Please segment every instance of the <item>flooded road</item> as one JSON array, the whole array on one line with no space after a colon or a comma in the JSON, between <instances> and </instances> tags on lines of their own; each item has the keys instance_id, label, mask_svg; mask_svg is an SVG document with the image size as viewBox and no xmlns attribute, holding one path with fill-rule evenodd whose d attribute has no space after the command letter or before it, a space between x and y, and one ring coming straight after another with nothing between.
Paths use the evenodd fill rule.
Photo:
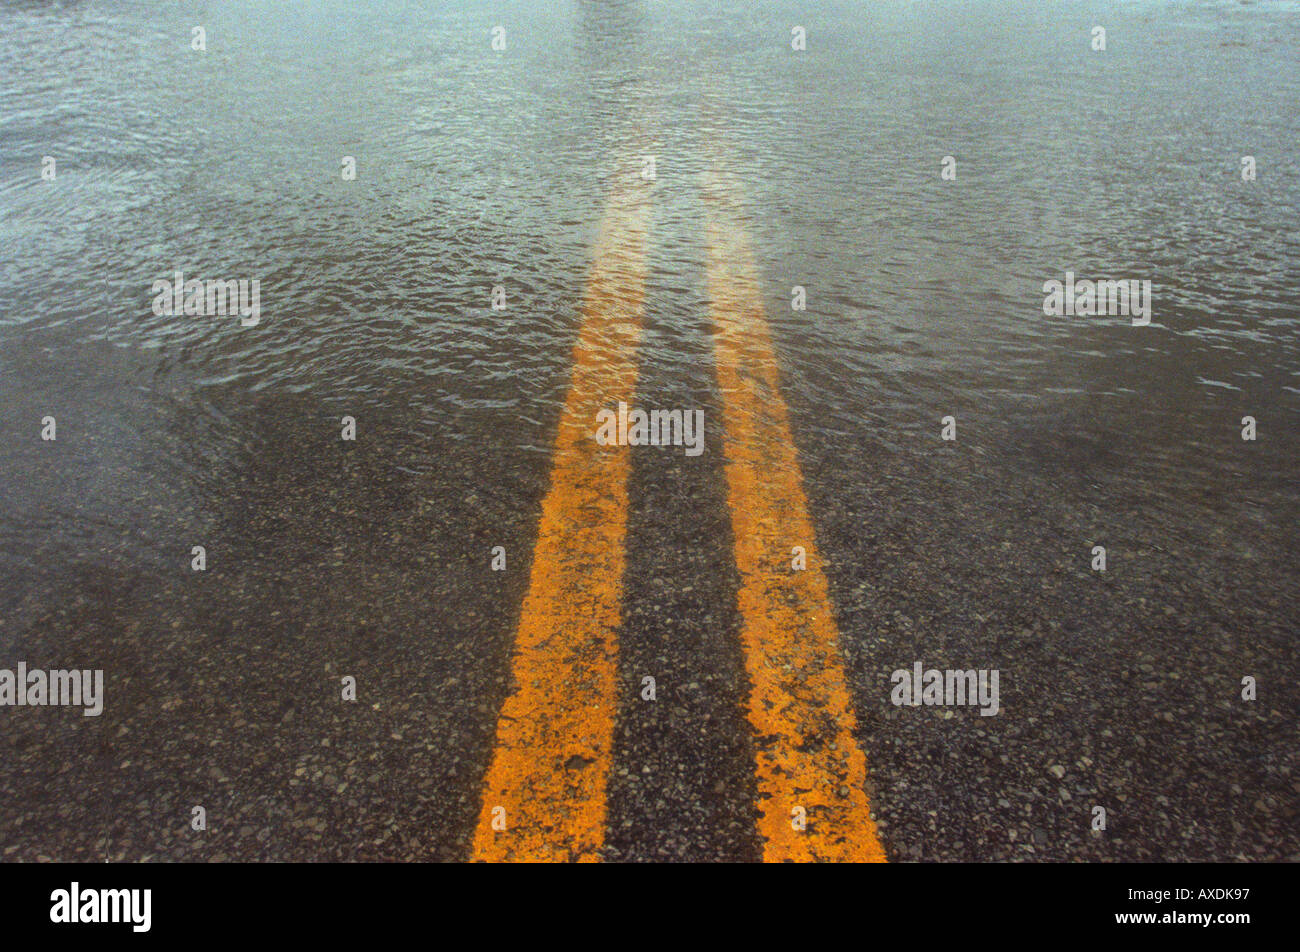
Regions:
<instances>
[{"instance_id":1,"label":"flooded road","mask_svg":"<svg viewBox=\"0 0 1300 952\"><path fill-rule=\"evenodd\" d=\"M7 859L524 859L500 838L528 808L529 857L625 860L871 859L910 860L1262 860L1300 855L1300 688L1296 682L1300 322L1300 5L1285 2L517 3L47 3L0 6L0 667L103 669L103 715L35 706L0 707L0 855ZM597 447L598 411L618 404L704 415L703 445ZM921 667L1000 672L999 709L896 704L893 673ZM1127 313L1050 315L1046 281L1149 281L1149 321ZM258 318L157 307L158 286L180 271L188 279L259 282ZM778 857L773 823L804 806L810 835ZM539 791L544 777L561 778L493 829L493 797ZM794 787L804 749L818 750L818 779ZM569 722L589 746L561 750Z\"/></svg>"}]
</instances>

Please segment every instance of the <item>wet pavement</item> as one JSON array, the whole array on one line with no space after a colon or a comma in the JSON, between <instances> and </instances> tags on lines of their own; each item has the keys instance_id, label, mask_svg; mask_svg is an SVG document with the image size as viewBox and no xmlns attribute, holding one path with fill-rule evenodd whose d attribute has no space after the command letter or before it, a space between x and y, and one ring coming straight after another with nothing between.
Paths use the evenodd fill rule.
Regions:
<instances>
[{"instance_id":1,"label":"wet pavement","mask_svg":"<svg viewBox=\"0 0 1300 952\"><path fill-rule=\"evenodd\" d=\"M704 411L706 448L627 446L626 519L607 757L573 770L608 770L599 857L611 860L755 860L765 857L758 758L773 742L753 726L745 605L729 467L718 290L709 288L711 175L719 162L735 185L732 228L750 243L772 348L830 615L867 779L862 790L889 860L1274 860L1300 857L1297 511L1300 387L1296 158L1300 23L1291 3L642 4L244 4L236 12L142 2L6 3L0 19L0 611L0 667L104 669L105 711L0 706L0 857L10 860L461 860L473 857L504 705L519 689L517 635L534 580L534 555L610 196L633 192L648 210L634 405ZM261 279L261 320L153 313L151 283L180 269L197 278ZM1045 316L1043 283L1066 274L1151 280L1151 324L1114 316ZM1000 671L1000 709L893 705L891 672L923 667ZM1242 181L1240 156L1257 158L1258 179ZM1107 50L1090 49L1093 25L1106 25ZM807 28L807 50L790 49L792 26Z\"/></svg>"}]
</instances>

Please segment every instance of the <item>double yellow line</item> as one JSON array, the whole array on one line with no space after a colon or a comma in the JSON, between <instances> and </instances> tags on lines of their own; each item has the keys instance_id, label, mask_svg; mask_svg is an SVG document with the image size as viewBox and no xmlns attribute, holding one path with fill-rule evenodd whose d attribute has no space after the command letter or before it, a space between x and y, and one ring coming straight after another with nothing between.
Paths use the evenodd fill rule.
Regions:
<instances>
[{"instance_id":1,"label":"double yellow line","mask_svg":"<svg viewBox=\"0 0 1300 952\"><path fill-rule=\"evenodd\" d=\"M645 252L649 212L648 191L630 168L617 176L594 251L568 393L557 433L550 487L544 498L528 593L523 604L513 660L514 691L503 704L472 849L473 859L493 861L597 861L604 841L607 782L612 756L630 463L626 446L601 446L594 440L595 413L635 394L645 286ZM825 575L818 554L751 248L743 229L740 190L715 161L705 183L708 285L723 419L729 506L732 513L745 664L751 688L747 712L754 732L758 827L765 861L883 861L885 857L870 813L865 756L859 748ZM794 548L802 548L805 567L795 567Z\"/></svg>"}]
</instances>

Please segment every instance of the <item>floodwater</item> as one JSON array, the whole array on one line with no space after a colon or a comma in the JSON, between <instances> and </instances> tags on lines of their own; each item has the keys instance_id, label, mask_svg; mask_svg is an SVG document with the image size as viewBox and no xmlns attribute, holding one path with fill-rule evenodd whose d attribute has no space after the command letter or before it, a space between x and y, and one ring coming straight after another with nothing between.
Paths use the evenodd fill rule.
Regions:
<instances>
[{"instance_id":1,"label":"floodwater","mask_svg":"<svg viewBox=\"0 0 1300 952\"><path fill-rule=\"evenodd\" d=\"M777 356L891 858L1279 858L1297 853L1297 456L1300 446L1300 4L1281 2L827 2L301 3L23 2L0 4L0 665L105 667L109 694L99 722L35 709L1 711L0 848L20 858L244 857L458 858L468 844L527 573L483 571L494 545L528 565L601 212L621 170L655 159L639 401L720 416L709 334L704 176L717 165L739 184ZM614 772L610 858L751 858L743 768L745 745L719 440L699 459L636 453L626 639L629 657L662 660L687 680L714 679L708 742L622 736L623 760L688 765L653 795ZM949 726L888 704L889 671L920 662L1004 671L1003 714ZM1150 281L1150 317L1044 314L1044 283L1067 276ZM188 278L260 281L260 317L156 314L153 284L180 271ZM200 845L186 838L188 808L203 801L235 817ZM1091 835L1087 811L1103 800L1122 818L1109 841ZM334 684L357 673L370 701L339 713ZM1238 698L1245 675L1261 684L1254 706ZM208 571L190 572L194 545L206 547ZM1094 545L1108 551L1106 574L1089 568ZM342 417L355 418L357 442L339 440Z\"/></svg>"}]
</instances>

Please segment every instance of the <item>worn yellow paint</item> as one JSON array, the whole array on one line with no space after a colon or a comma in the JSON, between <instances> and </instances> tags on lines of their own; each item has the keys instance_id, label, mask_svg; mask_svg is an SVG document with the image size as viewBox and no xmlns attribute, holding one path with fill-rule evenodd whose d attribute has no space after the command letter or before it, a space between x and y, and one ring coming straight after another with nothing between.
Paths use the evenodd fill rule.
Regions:
<instances>
[{"instance_id":1,"label":"worn yellow paint","mask_svg":"<svg viewBox=\"0 0 1300 952\"><path fill-rule=\"evenodd\" d=\"M780 386L778 366L764 309L755 260L746 234L739 187L715 164L705 181L707 217L707 275L718 379L723 405L723 443L737 567L742 581L738 595L746 669L751 687L747 713L755 733L758 826L765 861L886 861L870 810L866 759L855 738L855 721L838 644L837 630ZM806 570L792 569L792 548L806 549ZM805 811L806 829L794 828L798 807Z\"/></svg>"},{"instance_id":2,"label":"worn yellow paint","mask_svg":"<svg viewBox=\"0 0 1300 952\"><path fill-rule=\"evenodd\" d=\"M581 326L573 353L572 374L555 441L550 487L543 501L528 590L521 612L512 664L514 689L502 705L493 758L484 780L482 804L472 848L473 859L491 861L597 861L604 840L606 793L614 733L617 649L625 558L629 458L626 446L600 446L595 439L597 412L633 400L637 380L636 357L643 309L649 193L631 163L618 172L593 253L594 259L581 309ZM505 831L493 830L494 811L503 806Z\"/></svg>"}]
</instances>

